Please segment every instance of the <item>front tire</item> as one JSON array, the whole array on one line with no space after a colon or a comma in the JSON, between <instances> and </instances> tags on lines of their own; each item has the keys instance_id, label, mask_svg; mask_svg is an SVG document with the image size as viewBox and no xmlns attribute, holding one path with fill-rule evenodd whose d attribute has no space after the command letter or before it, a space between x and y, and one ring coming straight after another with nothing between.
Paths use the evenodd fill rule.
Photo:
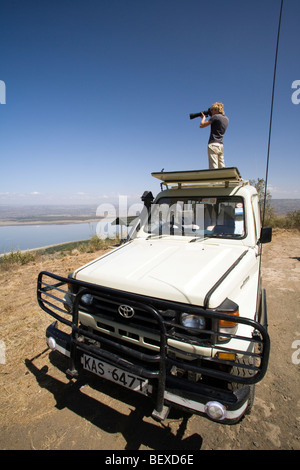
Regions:
<instances>
[{"instance_id":1,"label":"front tire","mask_svg":"<svg viewBox=\"0 0 300 470\"><path fill-rule=\"evenodd\" d=\"M241 367L244 365L247 366L253 366L254 357L244 356L235 360L242 366L240 367L236 366L232 367L231 372L232 376L248 378L253 376L255 372L250 369ZM255 384L250 384L250 393L248 401L248 404L243 416L251 414L250 413L254 403L255 393ZM232 381L228 383L228 390L234 391L240 389L246 385Z\"/></svg>"}]
</instances>

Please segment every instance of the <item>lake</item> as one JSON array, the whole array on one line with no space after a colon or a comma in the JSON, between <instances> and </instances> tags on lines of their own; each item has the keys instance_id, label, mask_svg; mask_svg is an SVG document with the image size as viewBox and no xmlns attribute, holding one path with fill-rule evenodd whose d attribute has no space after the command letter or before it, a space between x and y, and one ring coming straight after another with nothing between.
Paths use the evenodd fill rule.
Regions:
<instances>
[{"instance_id":1,"label":"lake","mask_svg":"<svg viewBox=\"0 0 300 470\"><path fill-rule=\"evenodd\" d=\"M0 226L0 254L7 253L11 251L34 249L46 246L69 242L89 239L96 234L97 222L87 223L61 225L57 224L45 225L27 225L5 226Z\"/></svg>"}]
</instances>

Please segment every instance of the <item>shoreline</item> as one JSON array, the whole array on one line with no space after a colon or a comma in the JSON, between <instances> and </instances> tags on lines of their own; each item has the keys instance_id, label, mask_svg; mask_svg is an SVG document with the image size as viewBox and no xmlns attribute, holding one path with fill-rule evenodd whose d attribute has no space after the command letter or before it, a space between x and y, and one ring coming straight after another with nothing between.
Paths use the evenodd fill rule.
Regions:
<instances>
[{"instance_id":1,"label":"shoreline","mask_svg":"<svg viewBox=\"0 0 300 470\"><path fill-rule=\"evenodd\" d=\"M58 220L56 219L52 221L39 220L33 221L24 221L26 222L18 221L6 221L0 220L0 227L9 226L26 226L31 225L29 226L38 225L66 225L77 224L92 223L101 221L104 217L100 217L96 218L92 218L84 220L79 219L69 220Z\"/></svg>"},{"instance_id":2,"label":"shoreline","mask_svg":"<svg viewBox=\"0 0 300 470\"><path fill-rule=\"evenodd\" d=\"M13 250L9 252L5 253L0 253L0 258L6 255L11 255L9 254L19 252L22 253L33 252L46 251L50 249L54 249L54 251L60 251L60 247L63 250L65 248L69 245L72 245L74 249L80 244L88 244L90 240L91 239L84 239L82 240L70 241L56 244L41 246L42 247L32 248L23 250L17 249L19 250Z\"/></svg>"},{"instance_id":3,"label":"shoreline","mask_svg":"<svg viewBox=\"0 0 300 470\"><path fill-rule=\"evenodd\" d=\"M19 253L24 254L29 253L45 255L49 255L61 251L63 252L69 250L77 250L78 247L84 245L88 246L91 241L91 237L87 239L77 240L75 241L71 241L55 244L48 245L35 248L25 249L27 250L21 250L11 251L7 253L0 253L0 265L1 263L1 258L5 256L9 256L13 253ZM116 239L111 239L112 244L107 246L107 247L111 249L115 248L119 244L113 244L116 243Z\"/></svg>"}]
</instances>

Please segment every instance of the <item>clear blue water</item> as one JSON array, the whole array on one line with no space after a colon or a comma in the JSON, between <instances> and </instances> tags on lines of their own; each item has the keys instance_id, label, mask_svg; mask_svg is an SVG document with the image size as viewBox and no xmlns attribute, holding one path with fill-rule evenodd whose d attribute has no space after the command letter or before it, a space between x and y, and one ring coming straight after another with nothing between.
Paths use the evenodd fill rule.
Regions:
<instances>
[{"instance_id":1,"label":"clear blue water","mask_svg":"<svg viewBox=\"0 0 300 470\"><path fill-rule=\"evenodd\" d=\"M32 225L6 226L0 227L0 254L4 253L8 253L12 250L16 251L21 250L33 249L51 245L74 241L85 240L96 234L97 222L93 223L74 224L62 225Z\"/></svg>"}]
</instances>

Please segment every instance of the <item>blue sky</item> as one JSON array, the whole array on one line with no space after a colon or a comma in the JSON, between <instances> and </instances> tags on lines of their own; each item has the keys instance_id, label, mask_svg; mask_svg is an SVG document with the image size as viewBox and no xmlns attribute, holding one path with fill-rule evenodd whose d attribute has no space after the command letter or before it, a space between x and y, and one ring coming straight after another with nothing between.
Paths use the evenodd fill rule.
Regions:
<instances>
[{"instance_id":1,"label":"blue sky","mask_svg":"<svg viewBox=\"0 0 300 470\"><path fill-rule=\"evenodd\" d=\"M243 178L254 179L265 176L274 63L280 5L280 0L217 0L213 2L193 0L2 0L0 23L0 79L6 84L6 104L0 104L0 155L1 161L0 204L21 203L100 203L119 194L138 197L147 189L158 192L160 184L151 177L151 172L208 168L207 155L208 128L199 130L200 119L190 120L189 113L207 109L214 101L222 101L230 121L224 141L225 164L239 168ZM300 164L298 141L300 117L300 104L292 104L292 94L298 90L292 90L292 83L300 78L299 48L300 40L299 24L300 0L284 0L277 70L268 184L274 198L300 198L299 178Z\"/></svg>"}]
</instances>

